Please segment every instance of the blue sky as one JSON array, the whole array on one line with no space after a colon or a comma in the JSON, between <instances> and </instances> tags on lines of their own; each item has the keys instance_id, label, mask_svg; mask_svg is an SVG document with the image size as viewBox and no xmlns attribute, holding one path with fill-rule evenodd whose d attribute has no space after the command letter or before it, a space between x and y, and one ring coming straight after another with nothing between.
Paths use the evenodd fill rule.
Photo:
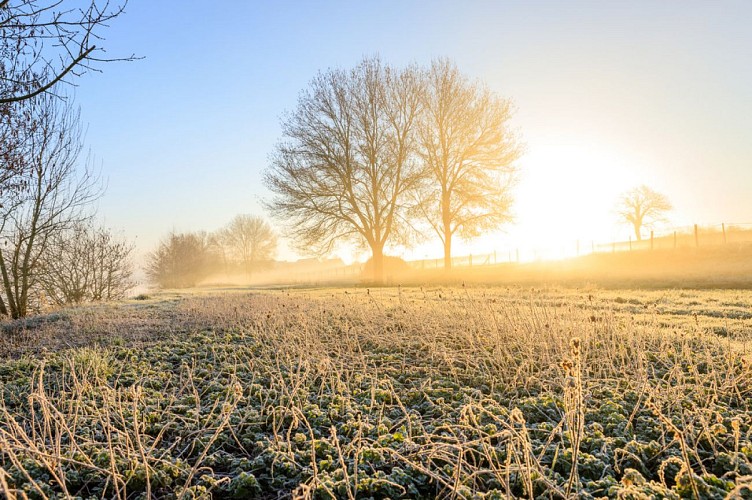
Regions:
<instances>
[{"instance_id":1,"label":"blue sky","mask_svg":"<svg viewBox=\"0 0 752 500\"><path fill-rule=\"evenodd\" d=\"M752 221L752 2L584 2L451 2L405 1L319 2L161 1L130 0L126 14L113 22L103 43L112 58L136 53L143 60L102 65L103 72L79 78L75 94L88 128L87 141L109 183L98 207L104 222L136 240L140 251L148 251L170 230L218 229L238 213L264 213L259 200L268 195L260 182L270 152L280 136L279 117L295 107L297 95L320 69L354 66L364 55L378 54L392 64L425 63L438 56L451 57L467 75L484 80L493 90L515 102L517 111L512 122L527 145L527 154L520 160L514 224L465 248L537 246L564 239L602 240L627 236L629 227L614 225L613 203L620 191L644 182L673 200L672 225ZM441 253L438 246L418 249L419 257Z\"/></svg>"}]
</instances>

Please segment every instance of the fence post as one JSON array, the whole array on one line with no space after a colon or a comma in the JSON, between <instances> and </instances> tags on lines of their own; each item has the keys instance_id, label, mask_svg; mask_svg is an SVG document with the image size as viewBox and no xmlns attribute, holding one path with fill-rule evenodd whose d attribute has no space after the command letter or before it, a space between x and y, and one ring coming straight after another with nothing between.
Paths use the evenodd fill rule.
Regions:
<instances>
[{"instance_id":1,"label":"fence post","mask_svg":"<svg viewBox=\"0 0 752 500\"><path fill-rule=\"evenodd\" d=\"M654 232L655 231L651 230L650 235L650 246L651 252L654 248Z\"/></svg>"},{"instance_id":2,"label":"fence post","mask_svg":"<svg viewBox=\"0 0 752 500\"><path fill-rule=\"evenodd\" d=\"M699 247L698 228L698 225L696 224L694 224L694 234L696 247Z\"/></svg>"},{"instance_id":3,"label":"fence post","mask_svg":"<svg viewBox=\"0 0 752 500\"><path fill-rule=\"evenodd\" d=\"M727 238L726 233L725 223L722 223L723 240L724 246L727 242Z\"/></svg>"},{"instance_id":4,"label":"fence post","mask_svg":"<svg viewBox=\"0 0 752 500\"><path fill-rule=\"evenodd\" d=\"M629 239L629 250L631 253L632 249L632 238L630 234Z\"/></svg>"},{"instance_id":5,"label":"fence post","mask_svg":"<svg viewBox=\"0 0 752 500\"><path fill-rule=\"evenodd\" d=\"M498 251L494 250L494 264L498 263L497 262L497 252Z\"/></svg>"},{"instance_id":6,"label":"fence post","mask_svg":"<svg viewBox=\"0 0 752 500\"><path fill-rule=\"evenodd\" d=\"M591 240L591 253L594 254L595 254L595 249L594 242L595 241Z\"/></svg>"},{"instance_id":7,"label":"fence post","mask_svg":"<svg viewBox=\"0 0 752 500\"><path fill-rule=\"evenodd\" d=\"M519 248L517 248L516 251L516 261L518 264L520 260L519 257Z\"/></svg>"}]
</instances>

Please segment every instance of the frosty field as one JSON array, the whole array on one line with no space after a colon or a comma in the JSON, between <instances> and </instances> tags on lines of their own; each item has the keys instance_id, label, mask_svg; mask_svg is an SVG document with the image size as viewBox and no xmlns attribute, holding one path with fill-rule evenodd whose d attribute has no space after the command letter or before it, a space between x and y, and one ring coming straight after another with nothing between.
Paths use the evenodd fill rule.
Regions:
<instances>
[{"instance_id":1,"label":"frosty field","mask_svg":"<svg viewBox=\"0 0 752 500\"><path fill-rule=\"evenodd\" d=\"M0 344L0 496L11 498L489 498L691 498L732 498L752 495L752 369L752 291L601 290L597 289L460 287L217 290L178 295L166 293L113 305L78 308L20 322L5 322Z\"/></svg>"}]
</instances>

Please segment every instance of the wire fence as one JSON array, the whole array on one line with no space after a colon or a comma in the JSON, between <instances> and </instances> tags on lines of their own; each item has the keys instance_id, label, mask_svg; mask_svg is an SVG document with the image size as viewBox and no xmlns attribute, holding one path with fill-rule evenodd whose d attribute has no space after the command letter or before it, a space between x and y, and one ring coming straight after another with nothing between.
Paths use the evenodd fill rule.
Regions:
<instances>
[{"instance_id":1,"label":"wire fence","mask_svg":"<svg viewBox=\"0 0 752 500\"><path fill-rule=\"evenodd\" d=\"M752 223L722 223L710 225L688 225L660 231L644 231L639 239L634 235L628 235L625 239L616 241L574 240L567 243L545 248L513 247L501 248L489 253L452 257L452 267L467 267L509 263L520 263L551 260L557 260L595 254L615 253L620 252L660 250L676 250L690 248L704 248L725 245L741 245L752 244ZM407 263L414 269L432 269L445 267L443 258L415 260Z\"/></svg>"},{"instance_id":2,"label":"wire fence","mask_svg":"<svg viewBox=\"0 0 752 500\"><path fill-rule=\"evenodd\" d=\"M649 235L640 239L631 237L624 241L595 245L592 251L601 253L606 252L666 249L697 248L719 245L752 243L752 223L722 223L713 225L694 225L675 228L668 231L656 232L650 231Z\"/></svg>"},{"instance_id":3,"label":"wire fence","mask_svg":"<svg viewBox=\"0 0 752 500\"><path fill-rule=\"evenodd\" d=\"M752 244L752 223L718 223L720 224L683 226L660 231L644 231L639 240L634 234L618 241L598 242L591 240L577 240L551 248L505 247L492 252L451 257L452 268L464 268L506 264L519 264L538 261L557 260L593 254L678 250L692 248L707 248L733 245L739 247ZM349 282L367 279L365 265L361 263L333 265L330 263L324 267L286 274L285 281L289 283L310 284L336 282ZM404 261L398 260L400 265L386 265L385 277L388 283L399 278L399 274L412 271L444 269L444 258L425 259Z\"/></svg>"}]
</instances>

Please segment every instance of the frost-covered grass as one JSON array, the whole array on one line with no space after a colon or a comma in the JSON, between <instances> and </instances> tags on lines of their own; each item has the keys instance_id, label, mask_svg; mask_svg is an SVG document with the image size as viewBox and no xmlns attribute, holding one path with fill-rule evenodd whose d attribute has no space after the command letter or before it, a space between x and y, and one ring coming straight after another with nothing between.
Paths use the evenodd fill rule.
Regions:
<instances>
[{"instance_id":1,"label":"frost-covered grass","mask_svg":"<svg viewBox=\"0 0 752 500\"><path fill-rule=\"evenodd\" d=\"M434 287L426 288L291 290L155 297L130 303L61 311L52 316L3 326L0 367L0 497L193 498L307 498L404 497L507 498L674 497L732 498L752 495L752 377L746 343L752 336L752 292L716 292Z\"/></svg>"}]
</instances>

